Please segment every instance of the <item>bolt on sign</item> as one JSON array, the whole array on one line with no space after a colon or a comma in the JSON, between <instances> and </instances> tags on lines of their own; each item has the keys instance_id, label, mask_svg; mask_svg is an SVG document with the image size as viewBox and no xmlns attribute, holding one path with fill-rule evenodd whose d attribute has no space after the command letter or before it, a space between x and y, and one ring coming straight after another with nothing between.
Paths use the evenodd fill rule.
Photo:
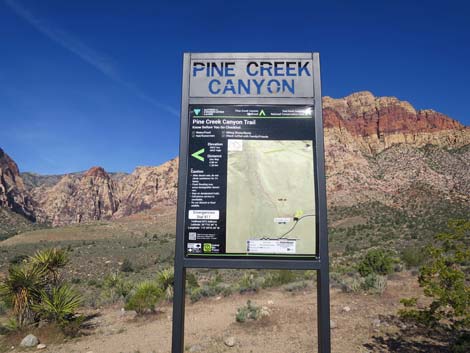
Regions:
<instances>
[{"instance_id":1,"label":"bolt on sign","mask_svg":"<svg viewBox=\"0 0 470 353\"><path fill-rule=\"evenodd\" d=\"M317 271L319 353L330 353L328 258L322 112L319 57L317 53L188 53L184 57L182 97L175 274L175 287L172 353L182 353L184 345L184 314L185 272L187 268L290 269L313 269Z\"/></svg>"}]
</instances>

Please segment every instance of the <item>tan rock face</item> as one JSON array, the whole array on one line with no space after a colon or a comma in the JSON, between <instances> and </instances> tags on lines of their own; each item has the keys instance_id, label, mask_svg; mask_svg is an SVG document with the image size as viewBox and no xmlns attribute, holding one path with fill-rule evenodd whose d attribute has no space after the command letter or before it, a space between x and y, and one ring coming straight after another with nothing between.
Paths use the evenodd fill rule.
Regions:
<instances>
[{"instance_id":1,"label":"tan rock face","mask_svg":"<svg viewBox=\"0 0 470 353\"><path fill-rule=\"evenodd\" d=\"M121 179L118 188L121 201L121 206L113 217L117 218L162 205L175 205L177 196L178 163L178 159L174 159L156 167L139 167L131 174Z\"/></svg>"},{"instance_id":2,"label":"tan rock face","mask_svg":"<svg viewBox=\"0 0 470 353\"><path fill-rule=\"evenodd\" d=\"M35 220L33 207L31 201L31 199L25 188L22 178L21 178L17 164L0 148L0 207L6 207L17 213L21 214L30 220L34 221Z\"/></svg>"},{"instance_id":3,"label":"tan rock face","mask_svg":"<svg viewBox=\"0 0 470 353\"><path fill-rule=\"evenodd\" d=\"M323 103L325 128L337 128L341 130L347 130L352 136L357 137L365 152L376 153L398 143L408 143L420 147L430 144L434 144L452 148L460 147L470 143L470 130L458 122L440 113L430 110L417 111L407 102L400 101L393 97L375 97L369 92L359 92L338 100L325 96Z\"/></svg>"},{"instance_id":4,"label":"tan rock face","mask_svg":"<svg viewBox=\"0 0 470 353\"><path fill-rule=\"evenodd\" d=\"M102 167L93 167L83 174L64 175L54 186L45 186L33 187L31 191L37 207L37 216L39 221L52 223L54 226L98 220L106 220L134 214L144 210L156 207L176 204L177 188L177 159L173 159L160 166L152 167L139 167L131 174L112 179Z\"/></svg>"},{"instance_id":5,"label":"tan rock face","mask_svg":"<svg viewBox=\"0 0 470 353\"><path fill-rule=\"evenodd\" d=\"M93 167L82 175L65 175L58 183L51 187L39 187L32 190L33 196L38 210L37 215L39 221L52 223L54 226L72 223L78 223L93 220L110 219L117 210L119 206L119 199L116 192L116 186L114 182L102 167Z\"/></svg>"},{"instance_id":6,"label":"tan rock face","mask_svg":"<svg viewBox=\"0 0 470 353\"><path fill-rule=\"evenodd\" d=\"M470 130L458 122L442 114L430 110L416 111L410 104L391 97L376 98L369 92L360 92L341 99L324 98L325 147L328 201L330 205L343 205L350 206L361 202L376 201L392 205L403 202L404 196L419 184L428 187L449 198L469 203L470 201L470 176L465 170L470 170Z\"/></svg>"}]
</instances>

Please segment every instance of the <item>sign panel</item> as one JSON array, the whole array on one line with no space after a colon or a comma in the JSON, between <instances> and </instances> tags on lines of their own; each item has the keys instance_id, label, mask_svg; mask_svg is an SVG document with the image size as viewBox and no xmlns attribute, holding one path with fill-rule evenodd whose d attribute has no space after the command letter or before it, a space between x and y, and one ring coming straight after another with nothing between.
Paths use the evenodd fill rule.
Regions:
<instances>
[{"instance_id":1,"label":"sign panel","mask_svg":"<svg viewBox=\"0 0 470 353\"><path fill-rule=\"evenodd\" d=\"M239 59L228 58L224 59L206 59L200 58L191 60L190 97L283 97L287 98L296 97L313 98L313 64L311 58L274 58L259 57L261 58Z\"/></svg>"},{"instance_id":2,"label":"sign panel","mask_svg":"<svg viewBox=\"0 0 470 353\"><path fill-rule=\"evenodd\" d=\"M329 270L326 210L326 181L324 167L323 132L319 57L318 53L184 53L181 126L174 282L172 353L184 353L184 332L186 268L274 269L309 269L317 271L318 353L330 353Z\"/></svg>"},{"instance_id":3,"label":"sign panel","mask_svg":"<svg viewBox=\"0 0 470 353\"><path fill-rule=\"evenodd\" d=\"M317 255L314 160L315 130L313 105L226 105L194 104L189 106L189 154L187 184L185 243L186 256L257 256L300 257Z\"/></svg>"}]
</instances>

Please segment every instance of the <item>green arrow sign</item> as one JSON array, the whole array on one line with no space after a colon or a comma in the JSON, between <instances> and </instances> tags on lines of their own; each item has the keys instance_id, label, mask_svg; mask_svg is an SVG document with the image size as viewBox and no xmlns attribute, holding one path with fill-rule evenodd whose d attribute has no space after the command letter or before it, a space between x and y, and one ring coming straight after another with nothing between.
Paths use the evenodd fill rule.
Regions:
<instances>
[{"instance_id":1,"label":"green arrow sign","mask_svg":"<svg viewBox=\"0 0 470 353\"><path fill-rule=\"evenodd\" d=\"M203 162L205 161L203 160L205 160L203 156L200 155L205 152L205 148L203 148L191 154L191 156Z\"/></svg>"},{"instance_id":2,"label":"green arrow sign","mask_svg":"<svg viewBox=\"0 0 470 353\"><path fill-rule=\"evenodd\" d=\"M266 115L263 109L261 109L260 113L259 111L259 116L266 116Z\"/></svg>"}]
</instances>

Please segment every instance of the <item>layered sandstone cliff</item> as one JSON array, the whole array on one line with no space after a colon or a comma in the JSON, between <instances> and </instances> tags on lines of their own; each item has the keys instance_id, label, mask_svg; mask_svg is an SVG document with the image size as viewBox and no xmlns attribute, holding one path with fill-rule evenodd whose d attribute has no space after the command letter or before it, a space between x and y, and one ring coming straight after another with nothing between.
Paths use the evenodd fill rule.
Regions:
<instances>
[{"instance_id":1,"label":"layered sandstone cliff","mask_svg":"<svg viewBox=\"0 0 470 353\"><path fill-rule=\"evenodd\" d=\"M470 203L470 129L443 114L430 110L417 111L408 103L393 97L375 97L369 92L359 92L340 99L325 97L323 102L324 116L327 187L329 204L350 206L363 202L375 201L404 208L410 195L418 195L420 190L457 202ZM103 168L94 167L84 173L75 173L62 176L39 176L31 174L25 175L27 182L26 189L16 164L0 149L0 206L9 208L29 218L58 225L106 219L115 219L162 206L176 205L178 159L171 160L159 166L138 167L130 174L108 174Z\"/></svg>"},{"instance_id":2,"label":"layered sandstone cliff","mask_svg":"<svg viewBox=\"0 0 470 353\"><path fill-rule=\"evenodd\" d=\"M17 213L21 214L31 221L35 221L34 210L29 195L26 190L17 165L0 147L0 207L8 208Z\"/></svg>"},{"instance_id":3,"label":"layered sandstone cliff","mask_svg":"<svg viewBox=\"0 0 470 353\"><path fill-rule=\"evenodd\" d=\"M117 218L133 214L141 211L159 206L176 205L178 170L178 159L173 159L157 167L137 167L132 174L123 177L119 183L118 194L121 201L121 206L113 217Z\"/></svg>"},{"instance_id":4,"label":"layered sandstone cliff","mask_svg":"<svg viewBox=\"0 0 470 353\"><path fill-rule=\"evenodd\" d=\"M110 177L102 167L93 167L86 172L80 175L66 175L56 184L51 187L43 186L31 189L37 212L38 221L51 223L54 225L61 225L71 223L78 223L86 221L106 219L110 219L117 210L119 206L119 199L117 195L115 182Z\"/></svg>"}]
</instances>

